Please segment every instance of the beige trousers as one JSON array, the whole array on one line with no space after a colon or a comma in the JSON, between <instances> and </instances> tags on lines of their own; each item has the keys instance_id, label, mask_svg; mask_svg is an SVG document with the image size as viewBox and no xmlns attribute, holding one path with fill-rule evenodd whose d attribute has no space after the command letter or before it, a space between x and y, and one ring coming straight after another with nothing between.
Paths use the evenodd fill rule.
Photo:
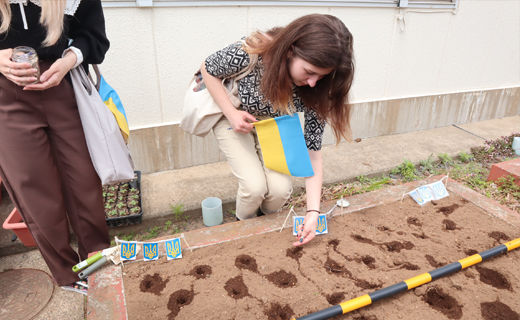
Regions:
<instances>
[{"instance_id":1,"label":"beige trousers","mask_svg":"<svg viewBox=\"0 0 520 320\"><path fill-rule=\"evenodd\" d=\"M259 208L265 214L273 213L279 211L291 195L292 191L292 185L290 176L265 168L255 130L247 134L236 133L231 128L229 121L224 116L214 127L213 131L217 139L220 149L225 155L234 175L238 179L239 185L236 200L236 215L240 220L255 217Z\"/></svg>"}]
</instances>

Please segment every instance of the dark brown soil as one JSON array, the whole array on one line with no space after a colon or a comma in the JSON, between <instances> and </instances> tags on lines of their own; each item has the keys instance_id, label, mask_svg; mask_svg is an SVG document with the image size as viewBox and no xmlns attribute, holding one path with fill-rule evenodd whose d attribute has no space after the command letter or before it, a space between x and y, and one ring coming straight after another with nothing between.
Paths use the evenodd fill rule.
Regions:
<instances>
[{"instance_id":1,"label":"dark brown soil","mask_svg":"<svg viewBox=\"0 0 520 320\"><path fill-rule=\"evenodd\" d=\"M152 293L156 295L160 295L162 291L166 286L166 285L169 280L170 279L163 280L161 276L157 273L156 272L153 276L149 275L145 275L144 279L142 280L140 284L140 288L141 292L143 292Z\"/></svg>"},{"instance_id":2,"label":"dark brown soil","mask_svg":"<svg viewBox=\"0 0 520 320\"><path fill-rule=\"evenodd\" d=\"M329 304L334 305L338 304L344 301L345 299L345 294L342 292L337 292L326 296L326 298L329 303Z\"/></svg>"},{"instance_id":3,"label":"dark brown soil","mask_svg":"<svg viewBox=\"0 0 520 320\"><path fill-rule=\"evenodd\" d=\"M176 291L170 295L167 307L171 312L168 316L168 320L175 319L182 307L189 305L193 301L194 295L193 291L182 289L177 291Z\"/></svg>"},{"instance_id":4,"label":"dark brown soil","mask_svg":"<svg viewBox=\"0 0 520 320\"><path fill-rule=\"evenodd\" d=\"M266 278L277 286L281 288L283 288L294 287L297 283L297 279L295 275L291 273L287 272L283 270L280 270L267 275Z\"/></svg>"},{"instance_id":5,"label":"dark brown soil","mask_svg":"<svg viewBox=\"0 0 520 320\"><path fill-rule=\"evenodd\" d=\"M511 240L507 235L502 232L498 231L493 231L488 234L489 236L490 237L494 239L498 242L501 242L502 240L506 241L510 241Z\"/></svg>"},{"instance_id":6,"label":"dark brown soil","mask_svg":"<svg viewBox=\"0 0 520 320\"><path fill-rule=\"evenodd\" d=\"M498 289L504 289L511 290L511 285L508 279L504 275L497 271L481 266L476 265L476 269L480 275L480 281L481 281Z\"/></svg>"},{"instance_id":7,"label":"dark brown soil","mask_svg":"<svg viewBox=\"0 0 520 320\"><path fill-rule=\"evenodd\" d=\"M520 315L514 311L507 305L498 301L493 302L485 302L481 303L481 315L484 320L520 320Z\"/></svg>"},{"instance_id":8,"label":"dark brown soil","mask_svg":"<svg viewBox=\"0 0 520 320\"><path fill-rule=\"evenodd\" d=\"M210 275L211 275L212 270L210 266L208 265L201 265L197 266L192 269L189 274L193 276L197 279L204 279Z\"/></svg>"},{"instance_id":9,"label":"dark brown soil","mask_svg":"<svg viewBox=\"0 0 520 320\"><path fill-rule=\"evenodd\" d=\"M444 219L442 222L445 230L456 230L457 228L457 226L455 222L451 220L447 219Z\"/></svg>"},{"instance_id":10,"label":"dark brown soil","mask_svg":"<svg viewBox=\"0 0 520 320\"><path fill-rule=\"evenodd\" d=\"M430 265L435 268L438 268L444 265L443 263L437 262L435 258L433 256L429 255L425 255L425 257Z\"/></svg>"},{"instance_id":11,"label":"dark brown soil","mask_svg":"<svg viewBox=\"0 0 520 320\"><path fill-rule=\"evenodd\" d=\"M290 306L286 305L283 306L277 303L271 303L270 307L269 309L265 311L265 316L266 314L268 320L289 320L294 314L294 313Z\"/></svg>"},{"instance_id":12,"label":"dark brown soil","mask_svg":"<svg viewBox=\"0 0 520 320\"><path fill-rule=\"evenodd\" d=\"M448 215L452 214L456 209L460 207L460 205L458 204L453 204L453 205L441 207L438 209L437 210L438 213L442 213L447 216Z\"/></svg>"},{"instance_id":13,"label":"dark brown soil","mask_svg":"<svg viewBox=\"0 0 520 320\"><path fill-rule=\"evenodd\" d=\"M362 257L361 260L365 265L369 267L369 269L374 269L376 268L375 263L375 258L371 257L373 256L366 255Z\"/></svg>"},{"instance_id":14,"label":"dark brown soil","mask_svg":"<svg viewBox=\"0 0 520 320\"><path fill-rule=\"evenodd\" d=\"M327 258L326 263L325 261L324 267L327 272L327 273L337 275L339 276L350 277L352 276L350 271L349 271L342 265L335 261L330 258Z\"/></svg>"},{"instance_id":15,"label":"dark brown soil","mask_svg":"<svg viewBox=\"0 0 520 320\"><path fill-rule=\"evenodd\" d=\"M303 247L299 246L301 247L296 247L288 248L286 251L286 256L296 260L298 261L303 255Z\"/></svg>"},{"instance_id":16,"label":"dark brown soil","mask_svg":"<svg viewBox=\"0 0 520 320\"><path fill-rule=\"evenodd\" d=\"M248 255L240 255L236 257L235 262L235 266L240 269L247 269L253 272L257 273L258 269L257 264L255 259Z\"/></svg>"},{"instance_id":17,"label":"dark brown soil","mask_svg":"<svg viewBox=\"0 0 520 320\"><path fill-rule=\"evenodd\" d=\"M412 242L408 241L403 242L397 241L392 241L390 242L386 242L382 244L384 248L390 252L395 252L399 253L402 250L410 250L414 248L414 244Z\"/></svg>"},{"instance_id":18,"label":"dark brown soil","mask_svg":"<svg viewBox=\"0 0 520 320\"><path fill-rule=\"evenodd\" d=\"M420 227L422 226L422 224L418 218L414 217L410 217L407 219L407 223L413 225Z\"/></svg>"},{"instance_id":19,"label":"dark brown soil","mask_svg":"<svg viewBox=\"0 0 520 320\"><path fill-rule=\"evenodd\" d=\"M423 299L428 305L434 309L441 312L450 319L460 319L463 314L462 310L462 306L458 303L456 299L449 295L443 292L443 290L435 286L428 289Z\"/></svg>"},{"instance_id":20,"label":"dark brown soil","mask_svg":"<svg viewBox=\"0 0 520 320\"><path fill-rule=\"evenodd\" d=\"M463 252L468 256L471 256L479 253L477 252L479 251L472 249L468 249Z\"/></svg>"},{"instance_id":21,"label":"dark brown soil","mask_svg":"<svg viewBox=\"0 0 520 320\"><path fill-rule=\"evenodd\" d=\"M226 283L224 287L227 292L229 296L236 300L241 299L249 295L248 288L245 284L243 279L241 275L236 277L229 279Z\"/></svg>"}]
</instances>

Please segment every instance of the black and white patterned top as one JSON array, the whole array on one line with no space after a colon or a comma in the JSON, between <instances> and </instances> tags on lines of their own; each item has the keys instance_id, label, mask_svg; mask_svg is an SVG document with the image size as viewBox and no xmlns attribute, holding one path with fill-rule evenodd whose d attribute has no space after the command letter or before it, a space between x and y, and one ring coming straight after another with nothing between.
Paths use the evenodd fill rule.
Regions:
<instances>
[{"instance_id":1,"label":"black and white patterned top","mask_svg":"<svg viewBox=\"0 0 520 320\"><path fill-rule=\"evenodd\" d=\"M263 72L263 66L261 57L259 57L257 65L253 69L247 76L238 81L238 92L241 103L241 108L246 111L255 116L262 116L275 117L280 116L280 113L274 110L271 103L264 101L260 88L261 79ZM248 66L250 62L249 54L242 49L243 42L238 41L211 55L205 60L205 65L207 72L213 76L224 79L234 75ZM323 133L325 125L325 121L320 120L315 111L305 107L299 96L293 90L293 102L296 112L304 112L304 135L306 143L308 149L316 151L321 149Z\"/></svg>"}]
</instances>

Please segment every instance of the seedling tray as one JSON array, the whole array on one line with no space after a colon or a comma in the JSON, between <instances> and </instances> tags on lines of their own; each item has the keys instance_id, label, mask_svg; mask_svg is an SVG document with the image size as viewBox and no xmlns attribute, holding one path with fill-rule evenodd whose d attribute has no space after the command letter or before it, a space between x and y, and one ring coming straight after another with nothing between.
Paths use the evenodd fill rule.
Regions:
<instances>
[{"instance_id":1,"label":"seedling tray","mask_svg":"<svg viewBox=\"0 0 520 320\"><path fill-rule=\"evenodd\" d=\"M141 171L135 171L136 178L128 182L131 188L135 188L139 191L138 195L139 195L138 199L137 199L140 210L138 214L132 214L124 216L110 217L107 216L106 219L107 225L110 227L118 227L139 224L142 222L142 218L143 212L142 212L141 189Z\"/></svg>"}]
</instances>

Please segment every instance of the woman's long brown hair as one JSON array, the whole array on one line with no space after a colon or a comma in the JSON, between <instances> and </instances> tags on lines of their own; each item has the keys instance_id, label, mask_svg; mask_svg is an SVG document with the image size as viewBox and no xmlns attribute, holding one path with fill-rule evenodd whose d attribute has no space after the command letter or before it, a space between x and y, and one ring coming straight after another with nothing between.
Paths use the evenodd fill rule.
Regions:
<instances>
[{"instance_id":1,"label":"woman's long brown hair","mask_svg":"<svg viewBox=\"0 0 520 320\"><path fill-rule=\"evenodd\" d=\"M287 113L292 102L293 84L289 72L289 64L291 56L299 57L317 67L322 68L330 68L334 70L322 79L312 88L308 86L297 87L297 91L306 106L316 111L319 117L329 123L332 128L338 144L342 136L351 141L349 92L352 84L354 72L353 45L353 37L342 21L332 15L312 14L298 18L285 27L279 27L271 29L266 34L256 32L246 39L246 52L260 54L264 62L265 68L261 82L261 89L264 97L272 103L275 110Z\"/></svg>"}]
</instances>

